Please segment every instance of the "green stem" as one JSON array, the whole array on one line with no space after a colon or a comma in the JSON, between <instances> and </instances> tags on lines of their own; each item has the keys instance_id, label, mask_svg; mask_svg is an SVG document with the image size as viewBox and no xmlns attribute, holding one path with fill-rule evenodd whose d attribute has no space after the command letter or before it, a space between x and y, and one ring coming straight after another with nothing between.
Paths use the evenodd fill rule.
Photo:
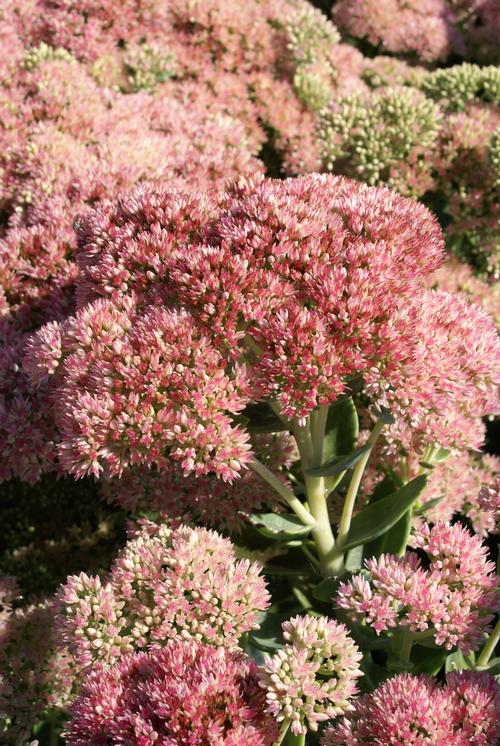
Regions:
<instances>
[{"instance_id":1,"label":"green stem","mask_svg":"<svg viewBox=\"0 0 500 746\"><path fill-rule=\"evenodd\" d=\"M307 476L307 469L321 465L325 427L328 411L328 407L322 407L314 413L314 418L308 418L306 424L301 426L297 422L293 422L293 431L301 456L307 500L310 511L316 522L311 534L316 546L322 574L327 577L333 573L331 565L335 542L327 506L327 492L324 478Z\"/></svg>"},{"instance_id":2,"label":"green stem","mask_svg":"<svg viewBox=\"0 0 500 746\"><path fill-rule=\"evenodd\" d=\"M282 724L279 733L278 738L274 741L273 746L279 746L282 744L285 737L289 729L291 720L285 720Z\"/></svg>"},{"instance_id":3,"label":"green stem","mask_svg":"<svg viewBox=\"0 0 500 746\"><path fill-rule=\"evenodd\" d=\"M500 619L499 619L494 629L491 633L478 659L477 658L476 666L486 666L490 659L500 639Z\"/></svg>"},{"instance_id":4,"label":"green stem","mask_svg":"<svg viewBox=\"0 0 500 746\"><path fill-rule=\"evenodd\" d=\"M300 519L305 525L314 526L316 522L313 516L295 495L292 491L288 489L278 477L266 466L256 459L250 463L250 467L266 481L280 496L284 498L292 510Z\"/></svg>"},{"instance_id":5,"label":"green stem","mask_svg":"<svg viewBox=\"0 0 500 746\"><path fill-rule=\"evenodd\" d=\"M408 671L412 669L413 665L410 660L412 647L414 640L412 633L407 630L399 630L395 632L391 641L390 654L388 666L391 670L398 671Z\"/></svg>"},{"instance_id":6,"label":"green stem","mask_svg":"<svg viewBox=\"0 0 500 746\"><path fill-rule=\"evenodd\" d=\"M315 543L321 567L322 574L326 577L332 575L332 568L333 554L335 546L335 541L328 512L326 497L325 481L323 477L312 477L306 476L305 481L307 498L310 510L315 519L315 527L311 530L311 535Z\"/></svg>"},{"instance_id":7,"label":"green stem","mask_svg":"<svg viewBox=\"0 0 500 746\"><path fill-rule=\"evenodd\" d=\"M314 410L311 415L311 436L315 465L319 466L322 462L323 450L323 444L329 409L329 405L320 405L317 410Z\"/></svg>"},{"instance_id":8,"label":"green stem","mask_svg":"<svg viewBox=\"0 0 500 746\"><path fill-rule=\"evenodd\" d=\"M368 439L367 444L369 448L363 455L355 465L344 504L337 538L337 546L335 551L336 559L334 565L334 574L341 574L343 567L343 558L342 547L345 542L349 532L355 503L364 471L376 441L384 425L382 419L379 419L375 425L373 430Z\"/></svg>"}]
</instances>

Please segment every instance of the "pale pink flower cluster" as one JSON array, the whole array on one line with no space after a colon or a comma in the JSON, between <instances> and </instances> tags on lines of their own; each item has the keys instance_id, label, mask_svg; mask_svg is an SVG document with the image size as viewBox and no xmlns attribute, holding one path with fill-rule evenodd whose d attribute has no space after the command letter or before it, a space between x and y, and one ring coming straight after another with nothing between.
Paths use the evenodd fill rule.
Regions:
<instances>
[{"instance_id":1,"label":"pale pink flower cluster","mask_svg":"<svg viewBox=\"0 0 500 746\"><path fill-rule=\"evenodd\" d=\"M383 746L437 746L494 746L500 736L500 684L489 673L466 672L449 674L446 684L439 684L435 679L425 675L415 676L403 674L387 680L371 693L356 699L354 710L326 729L322 741L322 746L360 746L371 743Z\"/></svg>"},{"instance_id":2,"label":"pale pink flower cluster","mask_svg":"<svg viewBox=\"0 0 500 746\"><path fill-rule=\"evenodd\" d=\"M1 578L2 595L7 594L1 601L3 609L0 613L0 740L4 743L26 743L32 728L45 708L55 712L65 710L71 700L77 669L71 656L66 648L57 646L54 631L55 605L53 599L13 610L5 608L5 602L9 605L15 590L10 579Z\"/></svg>"},{"instance_id":3,"label":"pale pink flower cluster","mask_svg":"<svg viewBox=\"0 0 500 746\"><path fill-rule=\"evenodd\" d=\"M269 597L259 564L243 560L236 560L231 542L212 531L184 526L172 530L165 524L155 524L145 521L139 528L135 537L130 540L115 561L107 578L91 577L83 573L70 577L60 591L60 633L63 641L67 643L80 666L85 667L99 660L111 665L125 653L165 644L172 639L191 639L235 649L242 634L258 627L258 614L269 606Z\"/></svg>"},{"instance_id":4,"label":"pale pink flower cluster","mask_svg":"<svg viewBox=\"0 0 500 746\"><path fill-rule=\"evenodd\" d=\"M478 649L485 633L489 633L494 615L500 608L500 587L494 564L487 559L488 553L478 537L471 534L459 524L438 523L433 527L424 524L415 535L414 543L426 554L429 566L426 570L415 553L408 552L405 556L385 555L365 561L368 574L359 573L346 583L341 583L336 601L339 607L347 610L352 617L369 625L379 634L393 629L402 628L415 633L429 632L437 644L449 649L456 647L465 652Z\"/></svg>"},{"instance_id":5,"label":"pale pink flower cluster","mask_svg":"<svg viewBox=\"0 0 500 746\"><path fill-rule=\"evenodd\" d=\"M478 501L479 507L491 517L492 524L490 530L496 533L500 533L500 478L497 476L496 483L492 486L486 486L482 487L479 493Z\"/></svg>"},{"instance_id":6,"label":"pale pink flower cluster","mask_svg":"<svg viewBox=\"0 0 500 746\"><path fill-rule=\"evenodd\" d=\"M426 281L429 287L438 289L448 293L462 293L468 297L470 301L482 307L491 315L498 325L500 325L500 284L493 282L489 283L475 276L470 266L451 256L440 269L428 276Z\"/></svg>"},{"instance_id":7,"label":"pale pink flower cluster","mask_svg":"<svg viewBox=\"0 0 500 746\"><path fill-rule=\"evenodd\" d=\"M410 452L423 453L426 446L438 444L446 448L481 448L485 430L480 418L488 412L493 413L500 411L500 405L498 384L500 380L500 344L494 322L484 310L472 304L461 294L449 294L434 289L423 294L408 312L412 314L419 330L419 338L413 349L413 360L408 359L408 363L399 383L393 379L390 390L380 391L380 403L390 408L396 416L396 422L385 436ZM376 385L370 387L375 395Z\"/></svg>"},{"instance_id":8,"label":"pale pink flower cluster","mask_svg":"<svg viewBox=\"0 0 500 746\"><path fill-rule=\"evenodd\" d=\"M279 724L289 720L292 733L296 735L305 734L308 730L317 731L319 724L351 709L350 699L357 693L356 679L362 675L359 666L362 655L348 634L345 626L325 617L303 617L297 616L282 624L285 646L272 656L266 655L264 664L259 668L260 685L266 690L266 711L274 716Z\"/></svg>"},{"instance_id":9,"label":"pale pink flower cluster","mask_svg":"<svg viewBox=\"0 0 500 746\"><path fill-rule=\"evenodd\" d=\"M264 696L258 682L255 665L239 653L193 641L174 640L163 649L126 655L113 666L106 669L97 668L87 675L70 711L71 717L65 735L68 746L86 746L90 744L127 743L148 746L155 744L195 744L199 746L271 746L278 732L274 720L263 712Z\"/></svg>"}]
</instances>

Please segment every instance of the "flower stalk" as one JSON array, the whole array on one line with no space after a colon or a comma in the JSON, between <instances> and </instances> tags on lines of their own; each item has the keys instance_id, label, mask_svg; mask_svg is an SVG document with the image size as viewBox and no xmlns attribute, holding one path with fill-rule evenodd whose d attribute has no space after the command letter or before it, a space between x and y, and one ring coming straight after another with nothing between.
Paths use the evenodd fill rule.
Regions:
<instances>
[{"instance_id":1,"label":"flower stalk","mask_svg":"<svg viewBox=\"0 0 500 746\"><path fill-rule=\"evenodd\" d=\"M355 465L344 504L341 517L337 539L337 545L335 551L335 560L333 564L333 574L341 574L344 564L342 548L347 538L351 524L352 516L356 499L359 489L364 471L369 459L374 445L384 425L383 419L379 419L375 425L367 441L368 449Z\"/></svg>"}]
</instances>

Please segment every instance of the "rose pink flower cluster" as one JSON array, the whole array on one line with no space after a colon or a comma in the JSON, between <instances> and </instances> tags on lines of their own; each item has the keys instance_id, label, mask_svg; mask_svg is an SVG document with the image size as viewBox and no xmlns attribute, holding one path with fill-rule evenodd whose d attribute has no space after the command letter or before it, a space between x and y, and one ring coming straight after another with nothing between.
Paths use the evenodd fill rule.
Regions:
<instances>
[{"instance_id":1,"label":"rose pink flower cluster","mask_svg":"<svg viewBox=\"0 0 500 746\"><path fill-rule=\"evenodd\" d=\"M498 576L494 575L495 565L487 559L487 549L477 536L472 535L459 524L438 523L433 527L424 524L415 535L414 542L426 555L429 565L428 570L424 568L416 554L409 552L403 557L385 555L365 561L368 575L358 574L346 583L341 583L336 601L339 607L347 610L352 617L369 625L378 633L400 628L416 633L430 632L437 644L449 649L456 647L465 652L478 649L485 634L489 633L494 615L500 608L500 589Z\"/></svg>"},{"instance_id":2,"label":"rose pink flower cluster","mask_svg":"<svg viewBox=\"0 0 500 746\"><path fill-rule=\"evenodd\" d=\"M235 365L230 376L226 373L227 360L213 345L188 312L152 306L142 315L136 314L133 302L127 300L121 307L106 300L99 300L85 307L59 328L51 325L38 332L28 347L25 367L34 382L52 374L57 367L62 373L56 377L54 416L61 433L59 456L62 467L79 477L89 473L99 476L103 471L110 476L120 475L124 468L142 464L164 468L168 463L166 453L179 463L185 474L202 475L212 471L224 480L231 480L250 459L248 437L238 426L233 425L229 415L241 412L248 400L248 388L244 368Z\"/></svg>"},{"instance_id":3,"label":"rose pink flower cluster","mask_svg":"<svg viewBox=\"0 0 500 746\"><path fill-rule=\"evenodd\" d=\"M71 699L77 674L77 669L71 656L66 648L57 646L54 631L55 605L52 599L13 610L6 608L17 594L10 578L2 578L0 585L2 610L0 616L0 736L4 743L25 743L29 738L32 728L45 708L58 712L66 709Z\"/></svg>"},{"instance_id":4,"label":"rose pink flower cluster","mask_svg":"<svg viewBox=\"0 0 500 746\"><path fill-rule=\"evenodd\" d=\"M371 693L356 699L353 711L344 716L339 722L328 727L322 739L322 746L361 746L368 743L375 743L381 746L399 746L403 743L413 746L493 746L500 736L500 685L489 673L465 672L448 674L446 684L439 684L435 679L425 675L415 676L403 674L387 680Z\"/></svg>"},{"instance_id":5,"label":"rose pink flower cluster","mask_svg":"<svg viewBox=\"0 0 500 746\"><path fill-rule=\"evenodd\" d=\"M296 735L305 734L308 730L317 731L320 723L335 717L351 708L350 700L357 692L356 680L361 674L359 666L362 656L357 647L349 636L345 626L325 617L303 617L297 616L282 624L285 646L272 656L266 655L264 664L259 668L260 684L266 691L266 711L274 716L278 723L290 722L292 733Z\"/></svg>"},{"instance_id":6,"label":"rose pink flower cluster","mask_svg":"<svg viewBox=\"0 0 500 746\"><path fill-rule=\"evenodd\" d=\"M115 561L107 578L91 577L83 573L78 576L70 576L59 592L61 638L70 648L81 668L99 661L112 665L125 653L165 644L173 638L191 639L235 649L242 634L257 627L258 614L269 606L269 597L259 564L243 560L236 560L232 543L211 530L182 526L175 529L145 521L140 526L135 537L130 540Z\"/></svg>"},{"instance_id":7,"label":"rose pink flower cluster","mask_svg":"<svg viewBox=\"0 0 500 746\"><path fill-rule=\"evenodd\" d=\"M259 685L254 663L248 661L241 653L218 649L194 640L173 640L163 649L126 655L118 663L107 669L97 668L85 677L79 693L71 707L71 719L64 735L69 746L85 746L104 743L136 743L145 746L155 744L194 744L201 746L271 746L278 732L273 718L263 713L264 695Z\"/></svg>"}]
</instances>

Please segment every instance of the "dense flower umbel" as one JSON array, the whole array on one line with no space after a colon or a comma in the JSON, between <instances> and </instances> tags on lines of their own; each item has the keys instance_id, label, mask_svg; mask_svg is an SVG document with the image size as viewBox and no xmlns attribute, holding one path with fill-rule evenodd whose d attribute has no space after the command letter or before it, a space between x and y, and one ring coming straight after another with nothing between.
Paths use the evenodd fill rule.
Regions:
<instances>
[{"instance_id":1,"label":"dense flower umbel","mask_svg":"<svg viewBox=\"0 0 500 746\"><path fill-rule=\"evenodd\" d=\"M70 577L60 592L61 612L61 636L67 641L80 665L86 666L97 660L113 663L125 652L164 643L175 637L192 638L216 645L235 648L242 633L257 627L258 612L266 609L269 604L269 595L258 564L235 559L232 543L212 531L182 527L172 530L165 525L143 522L136 536L130 540L114 563L108 578L104 581L84 574Z\"/></svg>"},{"instance_id":2,"label":"dense flower umbel","mask_svg":"<svg viewBox=\"0 0 500 746\"><path fill-rule=\"evenodd\" d=\"M359 666L362 655L347 633L347 628L326 617L296 617L282 624L285 646L274 655L265 657L265 663L259 669L261 686L266 689L266 711L276 717L278 722L290 721L293 734L305 734L308 729L317 731L319 723L334 717L352 708L349 701L357 692L356 680L361 674Z\"/></svg>"},{"instance_id":3,"label":"dense flower umbel","mask_svg":"<svg viewBox=\"0 0 500 746\"><path fill-rule=\"evenodd\" d=\"M144 298L173 296L191 308L198 323L204 324L217 341L239 346L239 350L253 365L254 397L275 397L286 415L304 417L320 402L332 401L345 389L344 376L381 367L388 375L402 357L395 312L409 291L418 289L419 278L438 266L442 258L442 237L431 215L422 207L383 189L373 189L339 178L318 175L287 181L260 180L237 183L212 209L206 197L170 195L155 189L137 192L126 201L99 212L83 224L79 234L85 298L106 295L117 298L131 286ZM188 228L190 248L185 250L180 239ZM154 273L153 261L160 266Z\"/></svg>"},{"instance_id":4,"label":"dense flower umbel","mask_svg":"<svg viewBox=\"0 0 500 746\"><path fill-rule=\"evenodd\" d=\"M355 703L355 709L325 731L321 746L361 746L368 743L375 743L381 746L399 746L404 743L412 746L494 746L500 734L500 686L491 675L483 673L465 672L450 674L445 686L428 676L413 676L405 674L390 679L379 686L373 693L360 697Z\"/></svg>"},{"instance_id":5,"label":"dense flower umbel","mask_svg":"<svg viewBox=\"0 0 500 746\"><path fill-rule=\"evenodd\" d=\"M380 403L389 407L396 415L396 424L390 428L387 437L401 444L410 452L423 453L426 446L437 444L447 448L478 448L482 445L483 429L480 418L486 414L499 411L498 384L500 377L500 342L494 322L483 309L469 303L463 295L431 290L422 295L412 309L412 314L419 330L419 337L412 351L413 360L408 359L406 371L398 383L393 378L392 389L380 392Z\"/></svg>"},{"instance_id":6,"label":"dense flower umbel","mask_svg":"<svg viewBox=\"0 0 500 746\"><path fill-rule=\"evenodd\" d=\"M492 524L490 530L496 533L500 533L500 479L498 476L495 484L491 486L486 486L482 487L479 493L478 501L479 507L489 515L491 516Z\"/></svg>"},{"instance_id":7,"label":"dense flower umbel","mask_svg":"<svg viewBox=\"0 0 500 746\"><path fill-rule=\"evenodd\" d=\"M263 713L264 695L258 683L254 664L246 660L243 655L196 642L175 640L162 650L128 655L110 669L97 669L88 674L71 709L72 718L66 730L66 741L71 746L130 743L152 746L156 744L171 744L199 746L270 746L278 733L273 718Z\"/></svg>"},{"instance_id":8,"label":"dense flower umbel","mask_svg":"<svg viewBox=\"0 0 500 746\"><path fill-rule=\"evenodd\" d=\"M470 535L467 530L458 524L437 523L432 529L425 523L416 534L414 543L428 555L429 567L426 571L415 554L408 553L403 557L385 555L365 561L369 575L357 574L348 583L341 583L336 602L342 608L346 609L354 619L360 620L371 626L378 633L400 627L416 633L429 631L436 643L450 649L456 646L465 652L478 649L483 635L491 629L490 623L500 607L500 592L499 579L494 573L494 564L487 560L487 551L478 537Z\"/></svg>"},{"instance_id":9,"label":"dense flower umbel","mask_svg":"<svg viewBox=\"0 0 500 746\"><path fill-rule=\"evenodd\" d=\"M229 377L226 371L227 361L187 312L152 307L143 315L136 315L131 303L121 310L108 301L100 300L84 309L60 328L60 347L53 346L57 332L55 327L38 332L29 348L26 367L36 381L37 376L53 374L62 349L63 360L60 388L56 389L55 418L62 434L59 454L62 466L79 478L88 473L98 476L104 471L111 476L119 476L125 467L142 464L163 469L169 464L168 453L180 465L185 474L201 475L211 472L230 482L250 459L248 437L239 427L232 424L229 414L241 411L248 400L244 368L235 365Z\"/></svg>"}]
</instances>

